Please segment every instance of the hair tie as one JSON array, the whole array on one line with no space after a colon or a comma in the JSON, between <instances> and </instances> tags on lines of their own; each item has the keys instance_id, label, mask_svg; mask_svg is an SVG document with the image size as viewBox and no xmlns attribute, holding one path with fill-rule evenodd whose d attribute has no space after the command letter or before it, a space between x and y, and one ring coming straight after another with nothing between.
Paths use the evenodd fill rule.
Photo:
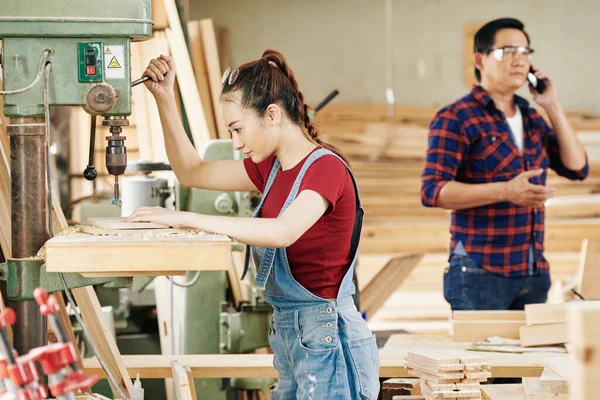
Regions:
<instances>
[{"instance_id":1,"label":"hair tie","mask_svg":"<svg viewBox=\"0 0 600 400\"><path fill-rule=\"evenodd\" d=\"M320 138L316 138L316 142L320 145L324 144L323 143L321 139Z\"/></svg>"}]
</instances>

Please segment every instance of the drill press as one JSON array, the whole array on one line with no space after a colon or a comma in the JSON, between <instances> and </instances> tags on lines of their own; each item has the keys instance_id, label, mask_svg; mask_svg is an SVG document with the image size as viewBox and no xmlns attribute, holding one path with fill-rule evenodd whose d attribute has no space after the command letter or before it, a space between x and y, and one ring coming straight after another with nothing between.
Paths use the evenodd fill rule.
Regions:
<instances>
[{"instance_id":1,"label":"drill press","mask_svg":"<svg viewBox=\"0 0 600 400\"><path fill-rule=\"evenodd\" d=\"M7 131L10 137L11 181L11 221L12 259L23 259L34 256L49 237L48 216L47 158L46 149L48 105L82 105L91 115L104 117L103 126L109 127L107 154L107 170L115 176L115 200L119 201L118 176L124 173L126 165L125 137L121 135L123 126L129 125L127 118L131 113L130 55L130 41L144 40L152 36L151 0L104 0L100 2L61 1L43 2L36 0L0 0L0 38L2 42L2 73L5 95L4 114L11 119ZM21 354L46 343L46 321L37 311L37 304L34 300L10 302L17 315L14 346ZM19 274L21 279L8 285L24 285L29 276L40 272L26 270ZM96 174L93 168L86 172L86 178Z\"/></svg>"}]
</instances>

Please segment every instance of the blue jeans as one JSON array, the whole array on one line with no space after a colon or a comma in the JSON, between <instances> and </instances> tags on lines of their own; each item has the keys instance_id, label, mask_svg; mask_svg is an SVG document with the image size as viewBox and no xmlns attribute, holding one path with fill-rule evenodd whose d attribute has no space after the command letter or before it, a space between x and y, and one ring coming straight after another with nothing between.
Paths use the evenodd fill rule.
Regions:
<instances>
[{"instance_id":1,"label":"blue jeans","mask_svg":"<svg viewBox=\"0 0 600 400\"><path fill-rule=\"evenodd\" d=\"M453 310L523 310L526 304L539 303L545 303L550 285L550 278L548 274L513 278L491 273L483 269L469 257L452 255L448 266L444 272L444 296Z\"/></svg>"},{"instance_id":2,"label":"blue jeans","mask_svg":"<svg viewBox=\"0 0 600 400\"><path fill-rule=\"evenodd\" d=\"M319 305L296 310L275 310L270 328L269 341L274 353L274 364L279 374L279 382L271 392L272 400L317 399L336 400L376 400L379 392L379 355L375 337L370 331L356 308L350 296L343 304Z\"/></svg>"}]
</instances>

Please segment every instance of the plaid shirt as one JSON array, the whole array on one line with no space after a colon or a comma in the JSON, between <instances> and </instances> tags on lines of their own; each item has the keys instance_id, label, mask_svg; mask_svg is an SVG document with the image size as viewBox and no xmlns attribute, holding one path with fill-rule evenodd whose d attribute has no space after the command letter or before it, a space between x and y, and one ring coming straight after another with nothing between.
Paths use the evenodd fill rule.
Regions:
<instances>
[{"instance_id":1,"label":"plaid shirt","mask_svg":"<svg viewBox=\"0 0 600 400\"><path fill-rule=\"evenodd\" d=\"M589 170L588 163L582 170L574 171L569 169L561 162L556 134L535 109L531 108L525 99L515 95L515 101L522 114L524 129L524 146L522 154L515 144L504 113L496 108L494 102L483 88L476 86L468 95L439 111L431 123L421 191L422 203L428 207L435 207L441 188L451 180L472 184L508 181L524 171L542 168L546 171L540 176L530 180L532 184L545 185L548 166L562 176L572 180L584 180ZM453 210L451 218L451 255L460 242L468 255L485 270L509 277L525 276L530 274L528 256L530 247L534 242L535 274L548 274L548 263L543 256L544 242L544 208L534 208L521 206L508 202L499 202L494 204L461 210Z\"/></svg>"}]
</instances>

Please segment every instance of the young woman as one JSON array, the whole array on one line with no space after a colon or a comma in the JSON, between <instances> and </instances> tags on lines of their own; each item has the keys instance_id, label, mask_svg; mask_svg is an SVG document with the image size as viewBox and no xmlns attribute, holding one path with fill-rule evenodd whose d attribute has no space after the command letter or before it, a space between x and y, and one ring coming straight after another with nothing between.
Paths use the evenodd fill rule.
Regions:
<instances>
[{"instance_id":1,"label":"young woman","mask_svg":"<svg viewBox=\"0 0 600 400\"><path fill-rule=\"evenodd\" d=\"M220 105L224 121L232 135L234 148L248 156L244 161L203 161L188 139L179 119L173 92L175 67L170 57L164 55L151 61L145 73L153 79L145 84L156 99L165 137L166 151L173 170L180 182L189 187L229 191L261 190L263 197L252 218L213 216L144 207L138 209L125 220L154 222L176 227L191 227L228 236L250 246L252 257L257 268L256 285L264 290L264 297L274 308L269 337L280 381L272 391L272 399L376 399L379 391L379 357L375 339L355 306L352 297L356 290L352 280L364 214L353 175L339 152L321 141L308 116L308 110L295 78L282 54L273 50L266 50L261 58L225 72Z\"/></svg>"}]
</instances>

